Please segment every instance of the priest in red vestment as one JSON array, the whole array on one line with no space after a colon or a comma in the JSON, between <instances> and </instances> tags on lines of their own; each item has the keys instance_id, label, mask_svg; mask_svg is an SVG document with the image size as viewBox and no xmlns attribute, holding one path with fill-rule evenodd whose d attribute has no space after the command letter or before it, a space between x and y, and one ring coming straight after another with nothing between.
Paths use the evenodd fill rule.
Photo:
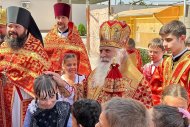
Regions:
<instances>
[{"instance_id":1,"label":"priest in red vestment","mask_svg":"<svg viewBox=\"0 0 190 127\"><path fill-rule=\"evenodd\" d=\"M45 51L43 47L43 42L41 34L33 18L28 10L18 7L12 6L7 8L7 35L5 38L5 42L2 43L0 49L0 127L18 127L22 126L23 121L27 107L31 100L34 96L33 89L33 83L34 79L44 71L49 69L51 65L48 61L48 56Z\"/></svg>"},{"instance_id":2,"label":"priest in red vestment","mask_svg":"<svg viewBox=\"0 0 190 127\"><path fill-rule=\"evenodd\" d=\"M162 38L164 47L167 52L172 52L171 56L167 57L156 69L152 78L150 82L150 85L152 90L154 102L155 105L160 103L160 97L164 88L169 85L175 84L179 84L185 87L190 97L190 51L185 47L186 31L186 26L180 21L175 20L166 24L161 28L159 33Z\"/></svg>"},{"instance_id":3,"label":"priest in red vestment","mask_svg":"<svg viewBox=\"0 0 190 127\"><path fill-rule=\"evenodd\" d=\"M60 59L61 54L64 54L65 51L71 50L76 51L80 53L80 61L81 63L78 72L80 74L85 74L87 77L91 71L90 62L88 57L87 52L80 36L74 23L69 21L70 11L71 8L70 5L63 3L56 3L54 6L55 18L57 22L57 23L51 30L47 35L45 38L45 48L52 63L52 67L55 72L61 72L61 68Z\"/></svg>"}]
</instances>

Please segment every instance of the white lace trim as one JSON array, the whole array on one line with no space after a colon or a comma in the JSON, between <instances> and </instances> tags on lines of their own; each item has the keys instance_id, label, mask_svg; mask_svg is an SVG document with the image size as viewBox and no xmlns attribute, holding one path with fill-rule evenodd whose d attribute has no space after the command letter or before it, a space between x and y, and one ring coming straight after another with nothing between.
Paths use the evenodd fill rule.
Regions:
<instances>
[{"instance_id":1,"label":"white lace trim","mask_svg":"<svg viewBox=\"0 0 190 127\"><path fill-rule=\"evenodd\" d=\"M35 100L32 100L28 107L28 111L29 109L30 113L34 114L32 113L36 112L37 107L38 107L36 103L35 104Z\"/></svg>"}]
</instances>

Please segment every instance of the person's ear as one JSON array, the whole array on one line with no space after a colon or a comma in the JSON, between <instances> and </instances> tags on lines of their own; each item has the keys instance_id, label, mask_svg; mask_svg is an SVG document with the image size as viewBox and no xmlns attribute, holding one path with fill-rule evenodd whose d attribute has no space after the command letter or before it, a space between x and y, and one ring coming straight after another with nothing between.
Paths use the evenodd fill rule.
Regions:
<instances>
[{"instance_id":1,"label":"person's ear","mask_svg":"<svg viewBox=\"0 0 190 127\"><path fill-rule=\"evenodd\" d=\"M186 35L181 35L180 38L184 43L186 39Z\"/></svg>"}]
</instances>

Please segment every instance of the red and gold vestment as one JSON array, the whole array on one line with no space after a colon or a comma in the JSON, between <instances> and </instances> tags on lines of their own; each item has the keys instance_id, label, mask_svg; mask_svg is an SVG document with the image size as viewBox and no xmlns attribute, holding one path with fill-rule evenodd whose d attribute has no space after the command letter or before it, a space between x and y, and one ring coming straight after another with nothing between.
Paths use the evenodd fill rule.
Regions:
<instances>
[{"instance_id":1,"label":"red and gold vestment","mask_svg":"<svg viewBox=\"0 0 190 127\"><path fill-rule=\"evenodd\" d=\"M152 90L154 103L155 105L160 103L160 97L165 86L173 84L178 84L178 83L185 87L190 97L190 72L190 51L186 51L180 58L178 61L174 62L173 63L172 56L169 57L160 64L155 71L153 76L150 82L150 85Z\"/></svg>"},{"instance_id":2,"label":"red and gold vestment","mask_svg":"<svg viewBox=\"0 0 190 127\"><path fill-rule=\"evenodd\" d=\"M34 79L44 71L49 69L50 65L47 54L43 48L43 47L40 41L29 34L29 36L27 40L24 45L24 47L16 51L14 51L7 45L9 44L5 42L1 45L0 50L0 78L2 79L6 77L6 83L3 84L2 80L0 80L0 127L11 127L12 122L12 113L14 97L14 92L17 91L19 95L21 103L21 112L22 114L21 119L22 123L23 121L27 107L30 102L31 99L27 100L24 99L21 94L20 89L24 91L31 96L34 97L33 89L33 85Z\"/></svg>"},{"instance_id":3,"label":"red and gold vestment","mask_svg":"<svg viewBox=\"0 0 190 127\"><path fill-rule=\"evenodd\" d=\"M89 75L91 71L90 62L88 57L87 52L80 36L78 32L76 27L71 23L70 22L68 36L66 37L60 37L58 34L57 25L54 26L53 29L49 32L45 38L45 48L52 63L52 67L54 71L58 71L59 72L62 70L61 65L61 56L66 52L71 50L79 53L80 55L80 61L78 69L78 73L84 75Z\"/></svg>"}]
</instances>

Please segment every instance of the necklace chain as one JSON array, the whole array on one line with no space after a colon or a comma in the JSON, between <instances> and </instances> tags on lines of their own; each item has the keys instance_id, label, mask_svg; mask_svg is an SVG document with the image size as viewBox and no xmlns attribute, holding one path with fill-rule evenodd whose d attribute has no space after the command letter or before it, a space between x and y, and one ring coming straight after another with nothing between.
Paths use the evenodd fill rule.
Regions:
<instances>
[{"instance_id":1,"label":"necklace chain","mask_svg":"<svg viewBox=\"0 0 190 127\"><path fill-rule=\"evenodd\" d=\"M7 82L7 73L8 69L11 65L13 60L13 58L15 55L15 53L12 54L7 66L6 66L2 72L2 79L1 77L3 86L5 86Z\"/></svg>"},{"instance_id":2,"label":"necklace chain","mask_svg":"<svg viewBox=\"0 0 190 127\"><path fill-rule=\"evenodd\" d=\"M7 74L6 73L7 71L11 64L12 64L13 58L15 56L15 52L14 54L12 54L7 66L5 67L3 73Z\"/></svg>"}]
</instances>

